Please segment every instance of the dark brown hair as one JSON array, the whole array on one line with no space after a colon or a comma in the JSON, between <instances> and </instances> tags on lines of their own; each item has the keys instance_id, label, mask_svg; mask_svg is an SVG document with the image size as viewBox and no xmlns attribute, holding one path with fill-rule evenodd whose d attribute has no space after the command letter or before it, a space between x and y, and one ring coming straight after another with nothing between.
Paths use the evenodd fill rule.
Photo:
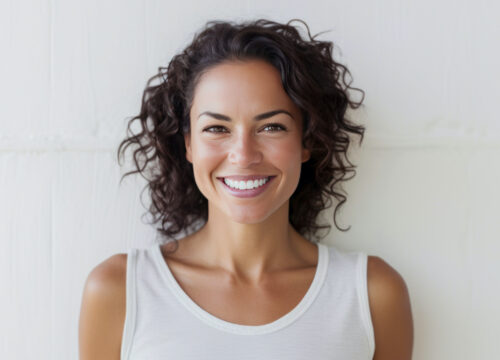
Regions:
<instances>
[{"instance_id":1,"label":"dark brown hair","mask_svg":"<svg viewBox=\"0 0 500 360\"><path fill-rule=\"evenodd\" d=\"M318 35L311 36L307 24L299 19L292 19L286 25L263 19L238 23L222 21L209 21L184 50L173 57L167 67L159 67L159 73L149 79L143 94L140 113L128 121L127 138L120 143L118 150L118 162L129 145L135 145L133 156L135 170L125 173L122 177L138 172L146 179L151 201L148 212L153 216L153 224L161 220L160 234L169 240L199 222L206 222L208 218L208 201L199 190L195 182L192 164L186 160L185 153L184 134L190 131L189 115L195 87L202 74L212 67L225 61L259 59L265 60L279 71L284 89L293 102L301 109L303 116L303 146L311 150L310 159L302 164L300 179L297 187L290 199L289 220L292 226L305 237L319 241L318 230L332 226L317 224L317 215L332 205L332 195L339 201L334 212L334 224L340 231L348 231L338 227L335 218L338 208L347 200L340 182L351 179L355 174L354 166L347 157L347 151L351 141L348 133L359 135L361 145L365 128L354 124L345 116L348 108L359 108L364 98L364 91L350 87L353 78L347 68L333 59L333 42L315 40ZM298 29L290 24L294 21L300 21L306 26L308 38L303 38ZM352 100L349 90L359 91L363 96L358 102ZM141 130L135 135L131 129L137 122Z\"/></svg>"}]
</instances>

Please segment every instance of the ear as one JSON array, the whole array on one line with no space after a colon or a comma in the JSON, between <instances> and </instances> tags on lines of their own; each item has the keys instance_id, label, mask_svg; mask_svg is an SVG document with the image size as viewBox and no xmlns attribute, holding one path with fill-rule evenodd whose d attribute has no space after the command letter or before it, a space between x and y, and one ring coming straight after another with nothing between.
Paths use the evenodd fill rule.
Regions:
<instances>
[{"instance_id":1,"label":"ear","mask_svg":"<svg viewBox=\"0 0 500 360\"><path fill-rule=\"evenodd\" d=\"M305 162L309 160L311 155L311 153L309 149L305 148L303 148L302 151L302 162Z\"/></svg>"},{"instance_id":2,"label":"ear","mask_svg":"<svg viewBox=\"0 0 500 360\"><path fill-rule=\"evenodd\" d=\"M184 134L184 138L186 150L186 158L191 164L192 162L192 156L191 145L191 141L190 132Z\"/></svg>"}]
</instances>

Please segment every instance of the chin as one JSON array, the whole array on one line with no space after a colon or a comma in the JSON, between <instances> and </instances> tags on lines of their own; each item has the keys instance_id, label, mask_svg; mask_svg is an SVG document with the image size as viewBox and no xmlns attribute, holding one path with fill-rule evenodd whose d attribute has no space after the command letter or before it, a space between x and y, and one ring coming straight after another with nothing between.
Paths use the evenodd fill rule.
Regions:
<instances>
[{"instance_id":1,"label":"chin","mask_svg":"<svg viewBox=\"0 0 500 360\"><path fill-rule=\"evenodd\" d=\"M256 224L260 223L264 221L269 217L264 214L257 214L253 213L252 214L250 210L245 211L245 210L239 212L233 211L228 214L227 215L228 219L230 219L234 222L242 224Z\"/></svg>"}]
</instances>

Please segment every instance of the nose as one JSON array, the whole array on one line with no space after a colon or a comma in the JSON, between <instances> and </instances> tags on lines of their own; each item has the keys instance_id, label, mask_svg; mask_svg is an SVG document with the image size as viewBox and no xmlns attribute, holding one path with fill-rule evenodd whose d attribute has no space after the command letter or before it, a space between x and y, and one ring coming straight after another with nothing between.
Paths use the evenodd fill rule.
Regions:
<instances>
[{"instance_id":1,"label":"nose","mask_svg":"<svg viewBox=\"0 0 500 360\"><path fill-rule=\"evenodd\" d=\"M245 168L249 167L262 161L263 154L258 144L255 140L251 132L242 131L240 134L234 137L234 141L231 143L228 156L230 163L238 167Z\"/></svg>"}]
</instances>

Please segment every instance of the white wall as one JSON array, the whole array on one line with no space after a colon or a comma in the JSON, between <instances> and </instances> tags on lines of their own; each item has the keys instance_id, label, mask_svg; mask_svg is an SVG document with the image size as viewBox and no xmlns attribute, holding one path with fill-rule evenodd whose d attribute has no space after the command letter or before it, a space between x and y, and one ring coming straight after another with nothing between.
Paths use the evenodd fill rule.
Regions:
<instances>
[{"instance_id":1,"label":"white wall","mask_svg":"<svg viewBox=\"0 0 500 360\"><path fill-rule=\"evenodd\" d=\"M0 359L78 359L77 327L83 283L91 268L114 253L126 251L128 247L143 247L155 241L155 229L139 220L144 210L138 197L144 182L130 177L119 187L119 177L125 171L116 165L116 146L125 134L125 118L137 114L145 81L190 41L195 31L209 19L240 19L264 17L279 21L300 17L310 25L312 33L331 30L319 38L332 40L340 46L342 59L353 73L355 84L366 91L365 107L352 115L368 127L362 147L352 149L352 159L358 166L358 175L344 186L349 195L339 219L342 226L353 226L347 234L333 229L325 241L345 249L358 249L383 258L402 274L410 290L415 326L414 359L500 359L500 280L500 187L500 119L498 114L500 62L498 14L500 3L492 1L423 0L417 1L261 1L95 1L27 0L0 2L1 65L0 70L0 285Z\"/></svg>"}]
</instances>

